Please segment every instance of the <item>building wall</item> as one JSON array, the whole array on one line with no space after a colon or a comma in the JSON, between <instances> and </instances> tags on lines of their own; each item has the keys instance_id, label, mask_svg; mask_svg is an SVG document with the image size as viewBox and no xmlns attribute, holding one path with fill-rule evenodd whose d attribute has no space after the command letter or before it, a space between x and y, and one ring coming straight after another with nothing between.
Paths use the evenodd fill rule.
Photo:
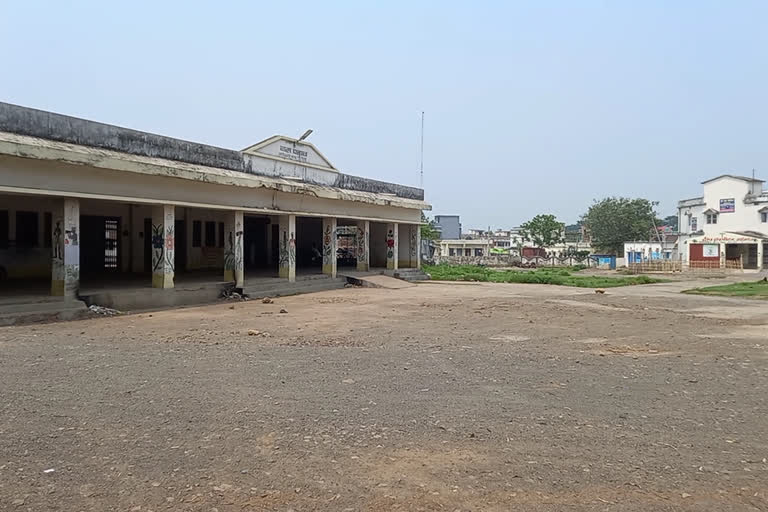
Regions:
<instances>
[{"instance_id":1,"label":"building wall","mask_svg":"<svg viewBox=\"0 0 768 512\"><path fill-rule=\"evenodd\" d=\"M624 252L625 258L628 263L635 263L660 259L678 259L678 255L674 250L674 244L665 244L658 242L626 242L624 245Z\"/></svg>"},{"instance_id":2,"label":"building wall","mask_svg":"<svg viewBox=\"0 0 768 512\"><path fill-rule=\"evenodd\" d=\"M680 234L688 234L698 231L702 231L706 234L713 234L725 231L754 231L768 233L768 223L761 222L759 210L768 205L768 195L763 202L755 203L746 203L744 198L755 190L755 186L745 181L726 177L706 184L704 186L703 204L689 207L685 206L679 208L680 214ZM731 213L720 212L720 199L734 199L735 205L735 211ZM719 212L716 224L707 224L704 212L711 209ZM696 218L696 229L694 230L690 220Z\"/></svg>"},{"instance_id":3,"label":"building wall","mask_svg":"<svg viewBox=\"0 0 768 512\"><path fill-rule=\"evenodd\" d=\"M407 223L421 223L421 211L417 209L317 197L311 195L278 191L261 187L248 187L177 178L167 175L146 174L67 164L57 161L45 161L5 156L0 158L0 184L5 187L37 190L42 194L54 192L75 197L86 195L107 196L119 200L124 198L125 202L135 202L139 199L160 204L164 202L182 203L187 206L208 205L215 207L286 212L298 212L310 215L325 215L358 219L384 219Z\"/></svg>"},{"instance_id":4,"label":"building wall","mask_svg":"<svg viewBox=\"0 0 768 512\"><path fill-rule=\"evenodd\" d=\"M450 240L460 239L462 233L461 228L460 217L452 215L436 215L434 219L436 226L440 229L441 239Z\"/></svg>"},{"instance_id":5,"label":"building wall","mask_svg":"<svg viewBox=\"0 0 768 512\"><path fill-rule=\"evenodd\" d=\"M704 193L700 201L690 200L679 205L679 230L681 236L678 245L678 251L681 259L688 261L688 244L692 237L696 237L695 233L702 233L706 236L715 237L725 232L735 232L754 231L759 233L768 234L768 223L762 222L759 210L768 206L768 194L760 195L762 184L758 182L749 182L728 177L724 177L703 185ZM720 212L720 199L734 199L735 209L732 213ZM707 224L704 212L711 209L718 212L716 224ZM760 198L755 202L746 202L747 195L751 198Z\"/></svg>"},{"instance_id":6,"label":"building wall","mask_svg":"<svg viewBox=\"0 0 768 512\"><path fill-rule=\"evenodd\" d=\"M486 256L490 254L490 250L493 245L492 240L440 240L439 245L440 251L439 256L444 257L451 256L453 251L453 256L476 257Z\"/></svg>"}]
</instances>

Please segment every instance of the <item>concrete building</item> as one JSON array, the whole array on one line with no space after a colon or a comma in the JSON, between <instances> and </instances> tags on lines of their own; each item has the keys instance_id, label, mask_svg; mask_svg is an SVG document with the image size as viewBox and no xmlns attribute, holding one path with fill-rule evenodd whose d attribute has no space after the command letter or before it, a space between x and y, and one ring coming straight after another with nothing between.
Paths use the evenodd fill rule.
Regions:
<instances>
[{"instance_id":1,"label":"concrete building","mask_svg":"<svg viewBox=\"0 0 768 512\"><path fill-rule=\"evenodd\" d=\"M431 208L424 201L424 190L343 174L311 143L284 136L274 136L240 151L219 148L8 104L0 103L0 278L4 280L0 294L44 283L52 295L70 297L80 296L83 288L103 288L124 283L168 291L182 282L205 277L244 288L264 278L293 282L311 274L335 279L338 271L337 228L344 225L343 236L355 232L355 241L344 240L343 260L355 270L419 268L421 212Z\"/></svg>"},{"instance_id":2,"label":"concrete building","mask_svg":"<svg viewBox=\"0 0 768 512\"><path fill-rule=\"evenodd\" d=\"M768 191L763 189L764 180L727 174L703 182L703 196L679 201L678 208L680 238L678 245L681 259L688 262L691 266L738 267L749 269L763 269L768 265Z\"/></svg>"},{"instance_id":3,"label":"concrete building","mask_svg":"<svg viewBox=\"0 0 768 512\"><path fill-rule=\"evenodd\" d=\"M463 239L459 240L439 240L439 256L446 257L452 256L465 257L484 257L489 255L494 246L492 239L481 239L477 240L471 239Z\"/></svg>"},{"instance_id":4,"label":"concrete building","mask_svg":"<svg viewBox=\"0 0 768 512\"><path fill-rule=\"evenodd\" d=\"M627 264L638 263L642 263L659 260L677 260L677 237L673 235L669 235L660 241L636 241L624 243L624 259Z\"/></svg>"},{"instance_id":5,"label":"concrete building","mask_svg":"<svg viewBox=\"0 0 768 512\"><path fill-rule=\"evenodd\" d=\"M434 223L436 228L440 233L440 239L453 240L460 239L462 236L462 228L459 215L436 215L434 218Z\"/></svg>"}]
</instances>

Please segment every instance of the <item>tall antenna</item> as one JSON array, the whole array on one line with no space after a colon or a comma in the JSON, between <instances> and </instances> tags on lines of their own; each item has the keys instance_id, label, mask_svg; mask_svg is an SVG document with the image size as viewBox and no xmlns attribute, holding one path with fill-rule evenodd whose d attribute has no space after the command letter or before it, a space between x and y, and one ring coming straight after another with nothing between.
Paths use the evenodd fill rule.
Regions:
<instances>
[{"instance_id":1,"label":"tall antenna","mask_svg":"<svg viewBox=\"0 0 768 512\"><path fill-rule=\"evenodd\" d=\"M420 187L423 188L424 184L424 172L423 167L424 161L423 157L424 149L424 110L421 113L421 125L420 148Z\"/></svg>"}]
</instances>

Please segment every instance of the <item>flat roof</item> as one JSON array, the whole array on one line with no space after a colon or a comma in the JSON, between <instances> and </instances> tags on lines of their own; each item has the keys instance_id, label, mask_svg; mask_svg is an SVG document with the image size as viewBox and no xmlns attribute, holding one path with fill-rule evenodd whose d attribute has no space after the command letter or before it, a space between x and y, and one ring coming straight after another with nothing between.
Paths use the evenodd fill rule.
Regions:
<instances>
[{"instance_id":1,"label":"flat roof","mask_svg":"<svg viewBox=\"0 0 768 512\"><path fill-rule=\"evenodd\" d=\"M702 182L702 184L706 184L719 179L726 178L730 178L744 181L749 182L756 182L763 183L766 181L758 179L744 176L729 174L723 174Z\"/></svg>"},{"instance_id":2,"label":"flat roof","mask_svg":"<svg viewBox=\"0 0 768 512\"><path fill-rule=\"evenodd\" d=\"M41 110L0 102L0 131L20 135L146 157L163 159L257 175L272 176L254 167L251 157L243 152L135 130ZM424 201L423 189L340 173L336 173L332 187L381 194L391 194L400 198ZM307 183L329 185L306 178ZM259 153L258 157L271 158Z\"/></svg>"}]
</instances>

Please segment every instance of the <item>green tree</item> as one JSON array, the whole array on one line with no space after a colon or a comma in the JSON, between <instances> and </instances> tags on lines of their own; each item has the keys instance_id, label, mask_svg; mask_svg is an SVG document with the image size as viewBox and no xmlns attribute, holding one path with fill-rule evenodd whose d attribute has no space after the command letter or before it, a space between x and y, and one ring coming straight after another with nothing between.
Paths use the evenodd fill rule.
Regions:
<instances>
[{"instance_id":1,"label":"green tree","mask_svg":"<svg viewBox=\"0 0 768 512\"><path fill-rule=\"evenodd\" d=\"M563 243L565 238L565 224L557 221L556 216L549 214L540 214L520 226L520 231L521 235L524 239L529 240L538 248L548 247L559 243Z\"/></svg>"},{"instance_id":2,"label":"green tree","mask_svg":"<svg viewBox=\"0 0 768 512\"><path fill-rule=\"evenodd\" d=\"M594 203L582 219L590 235L594 247L600 251L623 256L623 250L624 242L638 240L649 240L654 231L654 223L658 224L652 202L639 198L635 199L610 197Z\"/></svg>"},{"instance_id":3,"label":"green tree","mask_svg":"<svg viewBox=\"0 0 768 512\"><path fill-rule=\"evenodd\" d=\"M673 216L668 216L663 219L662 224L663 226L667 226L668 227L673 231L678 231L678 220L679 220L677 215L671 215Z\"/></svg>"},{"instance_id":4,"label":"green tree","mask_svg":"<svg viewBox=\"0 0 768 512\"><path fill-rule=\"evenodd\" d=\"M430 219L422 212L421 216L422 220L421 231L421 240L436 240L440 238L440 234L435 226L434 221Z\"/></svg>"}]
</instances>

